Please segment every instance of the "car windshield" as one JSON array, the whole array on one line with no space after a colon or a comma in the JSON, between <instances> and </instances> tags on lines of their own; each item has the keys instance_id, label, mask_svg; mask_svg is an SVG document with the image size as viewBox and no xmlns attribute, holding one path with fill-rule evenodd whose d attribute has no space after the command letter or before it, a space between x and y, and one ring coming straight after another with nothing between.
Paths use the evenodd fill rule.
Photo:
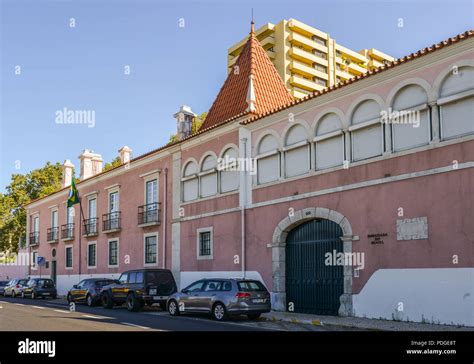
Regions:
<instances>
[{"instance_id":1,"label":"car windshield","mask_svg":"<svg viewBox=\"0 0 474 364\"><path fill-rule=\"evenodd\" d=\"M19 280L18 283L20 285L26 285L28 281L29 280Z\"/></svg>"},{"instance_id":2,"label":"car windshield","mask_svg":"<svg viewBox=\"0 0 474 364\"><path fill-rule=\"evenodd\" d=\"M239 282L238 283L239 291L247 292L258 291L266 291L265 287L261 282L257 281L241 281Z\"/></svg>"},{"instance_id":3,"label":"car windshield","mask_svg":"<svg viewBox=\"0 0 474 364\"><path fill-rule=\"evenodd\" d=\"M37 284L39 287L48 288L53 288L54 286L54 284L52 280L48 279L37 280Z\"/></svg>"},{"instance_id":4,"label":"car windshield","mask_svg":"<svg viewBox=\"0 0 474 364\"><path fill-rule=\"evenodd\" d=\"M7 281L0 281L0 286L5 286L10 282Z\"/></svg>"}]
</instances>

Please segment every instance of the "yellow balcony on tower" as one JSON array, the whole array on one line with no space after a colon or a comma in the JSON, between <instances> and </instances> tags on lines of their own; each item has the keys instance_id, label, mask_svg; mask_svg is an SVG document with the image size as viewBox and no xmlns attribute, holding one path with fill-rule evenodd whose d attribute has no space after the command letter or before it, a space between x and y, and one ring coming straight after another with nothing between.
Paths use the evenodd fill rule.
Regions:
<instances>
[{"instance_id":1,"label":"yellow balcony on tower","mask_svg":"<svg viewBox=\"0 0 474 364\"><path fill-rule=\"evenodd\" d=\"M326 80L328 79L328 77L327 73L322 72L312 67L300 62L295 61L291 61L290 64L290 70L294 73L295 73L308 77L312 78L313 77L317 77L322 78Z\"/></svg>"},{"instance_id":2,"label":"yellow balcony on tower","mask_svg":"<svg viewBox=\"0 0 474 364\"><path fill-rule=\"evenodd\" d=\"M376 49L372 48L373 49L368 50L368 55L372 58L381 62L385 61L383 60L393 61L394 59L394 58Z\"/></svg>"},{"instance_id":3,"label":"yellow balcony on tower","mask_svg":"<svg viewBox=\"0 0 474 364\"><path fill-rule=\"evenodd\" d=\"M368 67L369 69L373 69L381 67L384 65L383 63L377 60L373 59L368 62Z\"/></svg>"},{"instance_id":4,"label":"yellow balcony on tower","mask_svg":"<svg viewBox=\"0 0 474 364\"><path fill-rule=\"evenodd\" d=\"M336 51L340 52L342 55L341 59L342 58L348 58L352 61L356 63L365 62L367 61L366 57L358 53L340 45L341 44L336 44Z\"/></svg>"},{"instance_id":5,"label":"yellow balcony on tower","mask_svg":"<svg viewBox=\"0 0 474 364\"><path fill-rule=\"evenodd\" d=\"M303 49L301 49L297 47L292 47L289 51L290 56L295 59L303 62L310 63L317 63L326 67L328 67L328 62L327 60L316 55Z\"/></svg>"},{"instance_id":6,"label":"yellow balcony on tower","mask_svg":"<svg viewBox=\"0 0 474 364\"><path fill-rule=\"evenodd\" d=\"M319 30L301 22L297 20L293 19L289 19L288 23L288 27L292 30L302 34L306 36L307 37L311 37L315 35L323 39L327 40L328 36L327 34Z\"/></svg>"},{"instance_id":7,"label":"yellow balcony on tower","mask_svg":"<svg viewBox=\"0 0 474 364\"><path fill-rule=\"evenodd\" d=\"M295 32L293 32L293 33L289 35L289 41L294 45L300 45L306 48L314 49L318 50L327 54L328 50L328 48L327 47L323 45L318 43L310 38L306 37Z\"/></svg>"},{"instance_id":8,"label":"yellow balcony on tower","mask_svg":"<svg viewBox=\"0 0 474 364\"><path fill-rule=\"evenodd\" d=\"M290 83L292 86L296 86L305 90L309 91L313 91L317 90L319 85L313 81L302 77L297 75L293 75L290 79Z\"/></svg>"}]
</instances>

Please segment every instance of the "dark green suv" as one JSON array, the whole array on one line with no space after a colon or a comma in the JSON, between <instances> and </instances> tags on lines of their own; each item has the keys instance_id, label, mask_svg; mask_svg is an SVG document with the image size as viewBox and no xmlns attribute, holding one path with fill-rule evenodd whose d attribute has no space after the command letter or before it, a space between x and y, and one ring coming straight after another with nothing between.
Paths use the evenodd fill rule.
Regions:
<instances>
[{"instance_id":1,"label":"dark green suv","mask_svg":"<svg viewBox=\"0 0 474 364\"><path fill-rule=\"evenodd\" d=\"M151 305L159 302L161 309L166 310L166 303L170 295L174 294L177 290L175 281L171 271L164 269L137 269L124 272L116 282L103 287L100 294L101 301L104 308L110 309L117 305L121 305L125 303L128 311L138 311L146 304Z\"/></svg>"}]
</instances>

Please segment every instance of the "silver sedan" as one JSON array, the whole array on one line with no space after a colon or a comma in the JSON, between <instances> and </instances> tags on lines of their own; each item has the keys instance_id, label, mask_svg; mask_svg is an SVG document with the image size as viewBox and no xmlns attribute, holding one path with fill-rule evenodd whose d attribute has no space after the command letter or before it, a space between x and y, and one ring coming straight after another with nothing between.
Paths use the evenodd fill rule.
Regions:
<instances>
[{"instance_id":1,"label":"silver sedan","mask_svg":"<svg viewBox=\"0 0 474 364\"><path fill-rule=\"evenodd\" d=\"M176 316L182 313L205 313L209 314L216 320L220 321L225 320L228 316L245 314L250 319L258 319L262 313L270 312L271 308L270 294L266 288L260 281L244 279L204 279L193 283L181 291L174 294L168 299L167 304L168 311L172 316Z\"/></svg>"}]
</instances>

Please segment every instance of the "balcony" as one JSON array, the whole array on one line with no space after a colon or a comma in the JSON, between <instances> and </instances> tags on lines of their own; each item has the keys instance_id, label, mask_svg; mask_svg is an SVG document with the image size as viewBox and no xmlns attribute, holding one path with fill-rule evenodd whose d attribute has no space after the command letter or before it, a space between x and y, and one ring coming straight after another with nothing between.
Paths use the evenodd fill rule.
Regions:
<instances>
[{"instance_id":1,"label":"balcony","mask_svg":"<svg viewBox=\"0 0 474 364\"><path fill-rule=\"evenodd\" d=\"M311 38L308 38L304 36L294 32L289 36L289 41L294 45L298 46L302 46L309 49L315 49L322 52L327 54L328 52L328 48L324 45L321 44L317 42Z\"/></svg>"},{"instance_id":2,"label":"balcony","mask_svg":"<svg viewBox=\"0 0 474 364\"><path fill-rule=\"evenodd\" d=\"M119 211L117 212L113 212L106 214L105 213L102 217L103 227L103 232L108 233L116 232L121 230L121 212Z\"/></svg>"},{"instance_id":3,"label":"balcony","mask_svg":"<svg viewBox=\"0 0 474 364\"><path fill-rule=\"evenodd\" d=\"M35 232L31 232L29 236L29 244L30 246L34 246L39 245L39 232L37 231Z\"/></svg>"},{"instance_id":4,"label":"balcony","mask_svg":"<svg viewBox=\"0 0 474 364\"><path fill-rule=\"evenodd\" d=\"M315 54L300 48L296 47L291 47L289 53L292 58L303 62L310 63L317 63L326 67L328 66L328 61L325 59Z\"/></svg>"},{"instance_id":5,"label":"balcony","mask_svg":"<svg viewBox=\"0 0 474 364\"><path fill-rule=\"evenodd\" d=\"M326 87L325 85L321 85L311 80L301 77L297 75L293 75L290 79L290 84L292 85L311 92L324 90Z\"/></svg>"},{"instance_id":6,"label":"balcony","mask_svg":"<svg viewBox=\"0 0 474 364\"><path fill-rule=\"evenodd\" d=\"M143 205L138 207L138 226L142 227L156 225L160 224L160 203L150 203L152 204Z\"/></svg>"},{"instance_id":7,"label":"balcony","mask_svg":"<svg viewBox=\"0 0 474 364\"><path fill-rule=\"evenodd\" d=\"M55 243L59 241L59 228L57 227L47 228L47 241L50 243Z\"/></svg>"},{"instance_id":8,"label":"balcony","mask_svg":"<svg viewBox=\"0 0 474 364\"><path fill-rule=\"evenodd\" d=\"M70 224L65 224L61 226L61 238L63 241L72 240L74 239L74 223L68 223Z\"/></svg>"},{"instance_id":9,"label":"balcony","mask_svg":"<svg viewBox=\"0 0 474 364\"><path fill-rule=\"evenodd\" d=\"M98 236L98 218L90 218L88 219L84 219L83 222L84 229L83 236L88 237Z\"/></svg>"}]
</instances>

